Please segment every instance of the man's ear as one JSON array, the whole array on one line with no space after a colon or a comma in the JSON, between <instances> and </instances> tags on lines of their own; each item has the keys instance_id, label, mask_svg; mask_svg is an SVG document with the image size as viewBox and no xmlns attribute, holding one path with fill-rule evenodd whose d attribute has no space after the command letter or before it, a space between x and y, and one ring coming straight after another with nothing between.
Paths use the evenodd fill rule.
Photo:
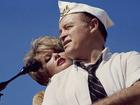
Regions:
<instances>
[{"instance_id":1,"label":"man's ear","mask_svg":"<svg viewBox=\"0 0 140 105\"><path fill-rule=\"evenodd\" d=\"M97 18L93 18L90 22L90 28L91 32L93 32L98 29L99 25L99 20L98 22Z\"/></svg>"}]
</instances>

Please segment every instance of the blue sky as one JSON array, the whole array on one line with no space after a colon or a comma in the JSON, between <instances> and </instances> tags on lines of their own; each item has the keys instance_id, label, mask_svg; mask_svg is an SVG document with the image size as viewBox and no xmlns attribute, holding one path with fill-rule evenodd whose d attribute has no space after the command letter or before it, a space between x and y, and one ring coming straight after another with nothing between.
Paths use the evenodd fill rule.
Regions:
<instances>
[{"instance_id":1,"label":"blue sky","mask_svg":"<svg viewBox=\"0 0 140 105\"><path fill-rule=\"evenodd\" d=\"M23 59L27 51L29 50L31 41L40 36L45 35L58 35L58 30L59 30L58 26L59 12L57 4L57 0L0 0L0 57L0 82L4 81L15 75L22 68L23 64ZM115 23L114 27L110 28L108 31L108 37L106 45L114 52L119 52L124 51L124 52L132 50L140 51L140 26L139 28L140 22L140 11L139 13L140 7L140 0L66 0L69 1L80 2L85 3L99 7L105 9L108 13L114 22ZM5 94L0 101L0 105L32 105L32 98L34 94L41 90L46 88L41 86L34 81L27 75L18 78L9 84L6 89L1 92Z\"/></svg>"}]
</instances>

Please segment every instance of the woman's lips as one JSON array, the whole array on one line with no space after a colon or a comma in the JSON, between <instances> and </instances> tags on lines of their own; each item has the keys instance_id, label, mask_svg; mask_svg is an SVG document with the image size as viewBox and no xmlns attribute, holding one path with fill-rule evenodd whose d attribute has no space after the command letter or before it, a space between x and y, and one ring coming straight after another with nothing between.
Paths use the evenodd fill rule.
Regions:
<instances>
[{"instance_id":1,"label":"woman's lips","mask_svg":"<svg viewBox=\"0 0 140 105\"><path fill-rule=\"evenodd\" d=\"M59 66L65 63L65 59L64 58L60 58L59 60L58 58L57 65L58 66Z\"/></svg>"}]
</instances>

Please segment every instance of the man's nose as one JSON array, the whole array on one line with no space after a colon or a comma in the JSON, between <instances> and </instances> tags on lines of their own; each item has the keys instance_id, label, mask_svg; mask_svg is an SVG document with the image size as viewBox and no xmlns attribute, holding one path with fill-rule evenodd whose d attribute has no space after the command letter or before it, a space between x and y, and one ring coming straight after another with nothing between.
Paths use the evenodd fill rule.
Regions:
<instances>
[{"instance_id":1,"label":"man's nose","mask_svg":"<svg viewBox=\"0 0 140 105\"><path fill-rule=\"evenodd\" d=\"M63 43L64 42L66 37L67 37L67 35L66 31L62 31L59 37L61 42Z\"/></svg>"}]
</instances>

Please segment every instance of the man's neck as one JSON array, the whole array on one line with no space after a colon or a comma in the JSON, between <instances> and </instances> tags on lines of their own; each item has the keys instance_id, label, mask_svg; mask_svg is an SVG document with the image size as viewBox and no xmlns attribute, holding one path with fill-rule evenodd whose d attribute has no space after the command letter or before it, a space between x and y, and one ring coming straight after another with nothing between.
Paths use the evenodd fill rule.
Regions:
<instances>
[{"instance_id":1,"label":"man's neck","mask_svg":"<svg viewBox=\"0 0 140 105\"><path fill-rule=\"evenodd\" d=\"M93 51L92 51L91 55L87 58L89 59L76 59L86 64L95 64L102 54L102 50L95 50Z\"/></svg>"},{"instance_id":2,"label":"man's neck","mask_svg":"<svg viewBox=\"0 0 140 105\"><path fill-rule=\"evenodd\" d=\"M102 50L96 50L92 51L90 59L90 62L89 63L95 64L102 54Z\"/></svg>"},{"instance_id":3,"label":"man's neck","mask_svg":"<svg viewBox=\"0 0 140 105\"><path fill-rule=\"evenodd\" d=\"M81 57L82 59L77 58L76 60L78 60L86 64L95 64L102 54L104 49L104 47L100 49L99 48L97 49L93 49L89 54L85 54L88 56Z\"/></svg>"}]
</instances>

